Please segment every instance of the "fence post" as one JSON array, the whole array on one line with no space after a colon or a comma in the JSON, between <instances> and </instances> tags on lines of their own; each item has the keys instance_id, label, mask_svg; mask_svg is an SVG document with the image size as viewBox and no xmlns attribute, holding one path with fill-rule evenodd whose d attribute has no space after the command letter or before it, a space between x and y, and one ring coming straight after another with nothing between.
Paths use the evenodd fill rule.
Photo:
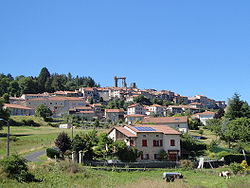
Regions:
<instances>
[{"instance_id":1,"label":"fence post","mask_svg":"<svg viewBox=\"0 0 250 188\"><path fill-rule=\"evenodd\" d=\"M79 151L79 162L81 165L83 156L83 151Z\"/></svg>"},{"instance_id":2,"label":"fence post","mask_svg":"<svg viewBox=\"0 0 250 188\"><path fill-rule=\"evenodd\" d=\"M77 152L73 151L72 154L72 160L74 163L75 159L75 153Z\"/></svg>"}]
</instances>

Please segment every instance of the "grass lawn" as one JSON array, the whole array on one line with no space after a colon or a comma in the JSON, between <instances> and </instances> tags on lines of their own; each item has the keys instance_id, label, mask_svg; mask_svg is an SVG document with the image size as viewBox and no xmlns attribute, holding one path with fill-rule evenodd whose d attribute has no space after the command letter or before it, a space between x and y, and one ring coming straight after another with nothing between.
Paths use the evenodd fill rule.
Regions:
<instances>
[{"instance_id":1,"label":"grass lawn","mask_svg":"<svg viewBox=\"0 0 250 188\"><path fill-rule=\"evenodd\" d=\"M22 154L48 147L54 145L54 141L60 132L67 132L70 137L71 135L71 129L61 129L48 126L35 127L31 127L23 126L15 127L11 126L11 135L12 135L16 136L17 140L18 141L11 141L10 145L10 149L11 153L17 153ZM7 128L5 127L4 129L0 131L0 136L1 134L0 141L0 158L2 158L6 153L6 138L4 134L6 134ZM78 129L74 129L74 134L78 133L86 130Z\"/></svg>"},{"instance_id":2,"label":"grass lawn","mask_svg":"<svg viewBox=\"0 0 250 188\"><path fill-rule=\"evenodd\" d=\"M203 132L202 136L204 137L207 139L204 139L198 140L207 144L210 144L212 140L219 140L219 137L214 133L209 130L205 129L201 129L203 130ZM223 141L220 141L219 146L217 150L219 151L217 152L222 151L230 151L230 149L228 149L228 145ZM201 136L199 133L199 130L190 130L189 133L190 135L195 136Z\"/></svg>"},{"instance_id":3,"label":"grass lawn","mask_svg":"<svg viewBox=\"0 0 250 188\"><path fill-rule=\"evenodd\" d=\"M242 176L240 175L231 177L231 179L226 179L218 176L218 173L223 169L213 169L195 170L183 171L179 169L165 169L154 171L149 171L141 172L137 171L133 172L125 172L105 171L95 170L82 167L85 169L83 172L74 174L69 172L64 171L60 168L58 163L52 168L46 163L37 165L32 163L31 165L32 172L38 179L42 180L41 182L23 183L19 183L14 180L4 179L0 177L0 187L6 188L9 187L15 188L16 187L20 188L33 187L39 188L40 187L56 187L67 188L74 187L97 188L136 188L140 187L147 188L164 188L162 187L171 188L181 188L194 187L227 188L225 187L234 188L239 187L244 188L248 188L250 185L250 176ZM175 171L183 173L185 179L180 179L170 183L165 182L162 178L162 173L168 171Z\"/></svg>"}]
</instances>

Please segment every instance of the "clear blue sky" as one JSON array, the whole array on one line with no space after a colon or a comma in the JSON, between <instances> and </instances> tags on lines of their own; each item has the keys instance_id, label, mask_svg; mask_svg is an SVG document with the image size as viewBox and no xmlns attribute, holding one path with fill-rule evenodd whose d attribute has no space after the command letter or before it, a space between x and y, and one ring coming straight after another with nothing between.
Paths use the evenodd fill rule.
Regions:
<instances>
[{"instance_id":1,"label":"clear blue sky","mask_svg":"<svg viewBox=\"0 0 250 188\"><path fill-rule=\"evenodd\" d=\"M66 73L70 72L74 75L90 76L103 86L113 85L113 76L126 76L129 82L136 82L140 88L168 89L187 96L198 94L203 94L218 100L227 100L235 91L239 92L244 100L250 101L250 0L244 0L150 0L66 0L1 0L0 5L0 72L15 75L38 75L42 67L47 67L51 73Z\"/></svg>"}]
</instances>

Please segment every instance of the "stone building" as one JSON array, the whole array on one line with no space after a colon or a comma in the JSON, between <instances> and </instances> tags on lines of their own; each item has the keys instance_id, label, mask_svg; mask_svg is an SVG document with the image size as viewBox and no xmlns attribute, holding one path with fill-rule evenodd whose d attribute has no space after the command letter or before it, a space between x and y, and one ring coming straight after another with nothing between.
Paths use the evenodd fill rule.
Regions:
<instances>
[{"instance_id":1,"label":"stone building","mask_svg":"<svg viewBox=\"0 0 250 188\"><path fill-rule=\"evenodd\" d=\"M163 149L167 154L169 160L174 161L178 160L179 156L181 155L180 144L180 137L181 133L174 129L167 126L151 125L125 125L121 127L114 127L109 131L108 136L115 141L118 140L123 140L128 146L135 147L142 152L141 156L137 159L138 161L147 160L160 160L160 153Z\"/></svg>"}]
</instances>

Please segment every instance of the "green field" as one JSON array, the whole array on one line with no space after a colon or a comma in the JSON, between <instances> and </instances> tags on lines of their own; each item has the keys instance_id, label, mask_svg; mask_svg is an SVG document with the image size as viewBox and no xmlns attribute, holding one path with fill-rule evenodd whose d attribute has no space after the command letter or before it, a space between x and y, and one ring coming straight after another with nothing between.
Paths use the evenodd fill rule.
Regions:
<instances>
[{"instance_id":1,"label":"green field","mask_svg":"<svg viewBox=\"0 0 250 188\"><path fill-rule=\"evenodd\" d=\"M54 141L60 132L67 132L71 137L71 129L61 129L48 126L34 127L21 126L19 127L12 127L11 125L11 135L15 136L17 140L15 141L11 141L10 145L10 149L11 153L17 153L22 154L29 153L29 152L41 149L54 145ZM0 158L1 158L5 155L6 151L6 138L4 134L6 134L6 126L4 129L0 131L1 136L0 139ZM75 134L85 130L78 129L74 129Z\"/></svg>"},{"instance_id":2,"label":"green field","mask_svg":"<svg viewBox=\"0 0 250 188\"><path fill-rule=\"evenodd\" d=\"M35 175L38 180L41 180L41 182L24 183L18 183L17 181L4 178L0 176L0 187L6 188L9 187L15 188L16 187L20 188L29 187L58 187L63 188L74 187L97 188L111 188L115 187L120 188L135 188L139 187L148 188L161 188L165 187L180 188L195 187L226 188L226 187L233 188L241 187L242 188L246 188L250 186L250 176L239 175L231 177L230 179L226 179L218 176L218 174L222 169L211 170L211 169L198 170L182 171L178 169L168 169L152 171L138 172L140 171L130 172L125 172L105 171L95 170L85 167L80 167L84 170L80 173L71 173L71 172L59 167L61 165L57 162L53 167L49 166L52 164L47 162L47 163L36 165L38 164L30 163L31 172ZM185 179L180 179L170 183L166 182L162 178L162 173L168 171L175 171L183 173Z\"/></svg>"},{"instance_id":3,"label":"green field","mask_svg":"<svg viewBox=\"0 0 250 188\"><path fill-rule=\"evenodd\" d=\"M46 162L29 163L30 170L40 182L24 183L20 183L14 180L10 180L0 173L0 188L15 187L21 188L24 187L60 187L64 188L68 187L107 188L117 187L122 188L135 188L139 187L148 188L159 188L167 187L176 188L199 187L237 188L238 187L245 188L250 187L250 176L238 175L227 180L218 176L218 173L223 169L213 169L182 171L179 169L168 169L152 171L138 172L126 172L106 171L94 170L83 166L79 167L84 170L79 173L72 173L73 166L70 171L58 167L63 163L55 163L46 161L47 157L44 155L39 158ZM11 134L15 136L17 140L15 141L11 141L11 153L27 154L27 153L49 147L53 145L55 139L59 133L65 131L71 136L71 129L61 129L48 126L46 123L39 120L42 125L41 127L35 127L21 126L19 127L11 126ZM184 179L169 183L162 180L162 173L168 171L176 171L184 173ZM0 131L0 157L5 156L6 144L6 127ZM203 141L208 143L217 138L216 136L209 131L205 130L203 136L209 138ZM75 129L74 134L87 130ZM191 131L191 135L198 135L198 131Z\"/></svg>"}]
</instances>

